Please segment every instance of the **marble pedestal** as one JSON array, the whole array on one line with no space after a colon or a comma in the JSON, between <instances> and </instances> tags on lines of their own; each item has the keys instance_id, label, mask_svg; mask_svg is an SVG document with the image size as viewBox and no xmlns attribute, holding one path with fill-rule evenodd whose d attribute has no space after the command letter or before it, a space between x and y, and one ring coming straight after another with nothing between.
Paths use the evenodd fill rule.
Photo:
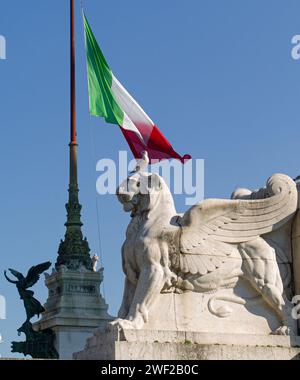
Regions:
<instances>
[{"instance_id":1,"label":"marble pedestal","mask_svg":"<svg viewBox=\"0 0 300 380\"><path fill-rule=\"evenodd\" d=\"M44 330L50 328L55 332L56 336L55 346L59 354L59 359L71 359L74 352L81 350L84 346L88 337L92 335L93 331L97 328L106 326L108 321L112 319L107 312L108 306L100 293L100 285L103 279L103 269L97 272L87 271L88 270L76 271L67 270L62 268L59 272L55 272L46 276L45 283L49 291L49 295L46 303L44 306L46 311L43 314L41 320L37 322L34 326L36 330Z\"/></svg>"},{"instance_id":2,"label":"marble pedestal","mask_svg":"<svg viewBox=\"0 0 300 380\"><path fill-rule=\"evenodd\" d=\"M84 351L74 354L74 359L79 360L300 360L300 341L299 337L273 336L242 334L222 334L179 331L137 330L125 330L119 331L116 327L110 331L106 331L99 329L95 331L92 337L87 340L87 343Z\"/></svg>"},{"instance_id":3,"label":"marble pedestal","mask_svg":"<svg viewBox=\"0 0 300 380\"><path fill-rule=\"evenodd\" d=\"M73 355L74 359L97 360L190 360L227 359L284 359L288 360L300 358L300 338L297 334L297 326L296 321L291 321L292 336L271 335L273 331L280 326L280 322L258 293L248 287L241 280L235 289L225 289L216 293L209 294L191 293L176 294L172 293L160 294L148 321L141 330L121 329L116 326L105 329L101 328L94 331L93 336L88 339L84 350ZM244 303L240 302L242 296Z\"/></svg>"}]
</instances>

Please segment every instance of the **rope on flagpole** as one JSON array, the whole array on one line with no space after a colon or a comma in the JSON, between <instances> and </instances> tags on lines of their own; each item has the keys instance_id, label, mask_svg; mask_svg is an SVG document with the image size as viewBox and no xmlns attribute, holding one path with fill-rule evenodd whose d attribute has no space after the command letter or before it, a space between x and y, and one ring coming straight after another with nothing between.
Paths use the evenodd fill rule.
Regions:
<instances>
[{"instance_id":1,"label":"rope on flagpole","mask_svg":"<svg viewBox=\"0 0 300 380\"><path fill-rule=\"evenodd\" d=\"M96 214L97 222L98 238L99 256L103 267L105 267L104 262L105 262L104 257L104 253L102 247L102 242L101 235L102 235L101 231L100 214L100 204L99 198L97 193L95 193L95 198ZM96 161L96 157L94 139L93 129L91 123L90 124L89 132L90 138L90 143L92 148L91 151L91 155L93 171L95 169L93 165ZM104 275L103 286L103 294L104 298L106 297L105 288L105 277ZM96 180L96 175L92 175L93 181ZM91 114L90 116L90 122L91 120Z\"/></svg>"},{"instance_id":2,"label":"rope on flagpole","mask_svg":"<svg viewBox=\"0 0 300 380\"><path fill-rule=\"evenodd\" d=\"M101 230L100 217L100 213L99 208L100 210L99 199L97 193L95 193L95 198L96 214L97 224L98 240L99 256L102 267L105 267L104 253L102 247ZM94 140L93 129L91 124L90 122L89 130L91 149L91 158L93 170L95 169L93 165L96 161L96 157ZM106 297L105 286L105 275L102 283L103 295L105 299ZM84 16L83 0L80 0L80 4L82 13ZM93 182L95 179L96 181L96 176L91 173ZM85 43L85 32L83 28L83 33L84 45ZM90 121L92 120L90 114Z\"/></svg>"}]
</instances>

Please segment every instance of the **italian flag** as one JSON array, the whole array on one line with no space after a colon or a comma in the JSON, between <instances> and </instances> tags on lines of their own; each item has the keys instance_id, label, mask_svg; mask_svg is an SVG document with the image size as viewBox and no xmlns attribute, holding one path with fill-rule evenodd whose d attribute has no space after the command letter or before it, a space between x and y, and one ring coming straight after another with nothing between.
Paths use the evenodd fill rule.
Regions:
<instances>
[{"instance_id":1,"label":"italian flag","mask_svg":"<svg viewBox=\"0 0 300 380\"><path fill-rule=\"evenodd\" d=\"M171 145L150 118L116 78L109 66L98 44L87 20L84 14L84 20L86 53L87 59L89 97L89 103L91 116L104 117L107 123L118 125L128 143L135 158L141 158L143 152L147 150L150 161L173 158L181 160L183 163L192 157L188 155L182 156L175 152Z\"/></svg>"}]
</instances>

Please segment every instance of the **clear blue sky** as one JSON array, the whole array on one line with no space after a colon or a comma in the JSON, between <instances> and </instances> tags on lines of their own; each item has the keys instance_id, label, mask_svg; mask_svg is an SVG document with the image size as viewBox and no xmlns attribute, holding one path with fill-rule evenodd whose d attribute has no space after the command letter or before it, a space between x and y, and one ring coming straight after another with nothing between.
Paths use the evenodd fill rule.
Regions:
<instances>
[{"instance_id":1,"label":"clear blue sky","mask_svg":"<svg viewBox=\"0 0 300 380\"><path fill-rule=\"evenodd\" d=\"M254 0L250 1L224 0L112 0L108 1L84 0L85 10L95 34L110 65L120 80L145 109L170 141L178 152L205 159L205 197L228 197L236 185L255 188L263 185L268 176L276 172L284 172L292 176L300 174L299 155L300 129L300 62L291 59L291 37L300 33L300 5L298 0ZM7 298L7 321L0 321L0 331L6 342L0 346L2 356L10 355L10 341L19 339L15 330L24 322L24 310L15 288L3 279L3 269L10 267L26 272L31 265L50 260L55 263L59 241L64 235L65 210L64 205L67 199L69 118L69 27L68 22L69 0L0 0L0 33L7 39L7 61L0 61L0 171L1 175L0 258L0 293ZM95 201L99 200L105 272L105 296L112 314L116 314L122 296L123 284L120 250L129 216L123 212L114 196L97 196L95 188L95 161L104 157L116 159L120 149L128 149L118 128L104 123L103 119L90 119L88 109L83 33L79 2L76 0L77 58L77 88L80 198L83 208L84 232L93 251L99 252ZM42 280L36 288L36 296L44 303L47 294ZM184 211L184 201L179 195L175 200L179 211ZM96 148L96 155L91 154L91 134Z\"/></svg>"}]
</instances>

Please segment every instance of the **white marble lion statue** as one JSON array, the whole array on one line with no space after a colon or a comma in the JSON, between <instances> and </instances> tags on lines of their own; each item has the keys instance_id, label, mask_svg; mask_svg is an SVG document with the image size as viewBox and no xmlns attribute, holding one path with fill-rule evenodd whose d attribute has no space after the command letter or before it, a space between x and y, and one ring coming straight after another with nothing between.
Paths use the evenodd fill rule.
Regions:
<instances>
[{"instance_id":1,"label":"white marble lion statue","mask_svg":"<svg viewBox=\"0 0 300 380\"><path fill-rule=\"evenodd\" d=\"M233 197L238 199L207 199L192 207L181 216L176 211L172 195L164 180L158 175L139 171L128 177L117 189L117 196L126 212L131 212L131 220L127 229L125 241L122 248L123 269L126 277L123 299L118 318L112 324L125 328L141 329L148 320L153 306L161 292L212 292L224 288L234 288L240 278L246 280L263 298L280 320L281 326L273 333L282 334L289 334L288 321L290 310L290 304L285 293L274 247L265 237L282 228L290 222L297 209L298 195L295 182L285 174L276 174L269 178L265 188L253 193L242 190L235 192Z\"/></svg>"}]
</instances>

